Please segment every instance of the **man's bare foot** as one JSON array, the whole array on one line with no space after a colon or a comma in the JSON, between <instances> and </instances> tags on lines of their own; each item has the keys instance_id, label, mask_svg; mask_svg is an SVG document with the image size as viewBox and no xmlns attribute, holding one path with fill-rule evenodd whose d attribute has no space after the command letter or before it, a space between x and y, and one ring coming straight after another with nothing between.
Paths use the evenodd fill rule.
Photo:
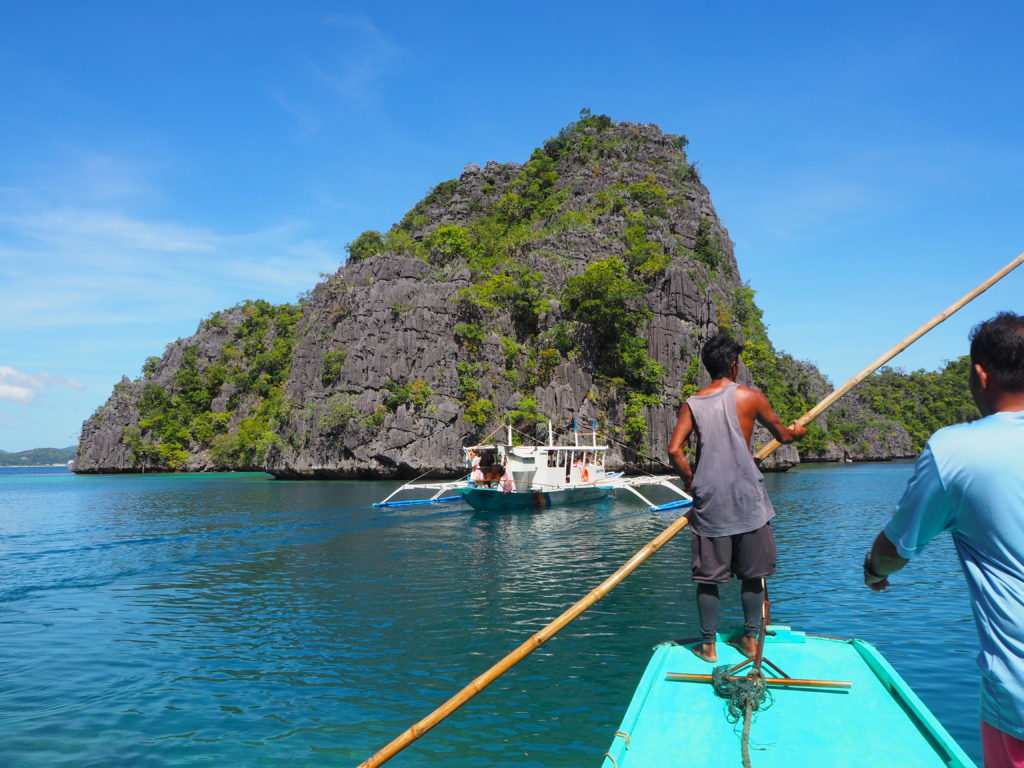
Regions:
<instances>
[{"instance_id":1,"label":"man's bare foot","mask_svg":"<svg viewBox=\"0 0 1024 768\"><path fill-rule=\"evenodd\" d=\"M718 661L716 647L715 643L701 643L691 648L691 651L697 656L706 662L713 663Z\"/></svg>"},{"instance_id":2,"label":"man's bare foot","mask_svg":"<svg viewBox=\"0 0 1024 768\"><path fill-rule=\"evenodd\" d=\"M748 658L752 658L756 655L757 647L757 639L752 637L742 637L728 641L727 644L737 649L742 654Z\"/></svg>"}]
</instances>

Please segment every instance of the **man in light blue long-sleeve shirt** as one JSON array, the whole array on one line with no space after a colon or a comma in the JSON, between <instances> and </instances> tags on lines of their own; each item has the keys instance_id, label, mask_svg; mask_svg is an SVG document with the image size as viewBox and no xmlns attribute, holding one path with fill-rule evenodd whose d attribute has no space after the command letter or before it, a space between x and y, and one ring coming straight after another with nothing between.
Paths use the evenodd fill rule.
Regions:
<instances>
[{"instance_id":1,"label":"man in light blue long-sleeve shirt","mask_svg":"<svg viewBox=\"0 0 1024 768\"><path fill-rule=\"evenodd\" d=\"M900 569L943 530L952 533L970 591L980 645L982 741L986 768L1024 765L1024 317L1011 313L1002 313L972 330L970 388L983 419L938 430L928 441L894 515L876 539L864 563L865 584L876 592L886 589L890 575Z\"/></svg>"}]
</instances>

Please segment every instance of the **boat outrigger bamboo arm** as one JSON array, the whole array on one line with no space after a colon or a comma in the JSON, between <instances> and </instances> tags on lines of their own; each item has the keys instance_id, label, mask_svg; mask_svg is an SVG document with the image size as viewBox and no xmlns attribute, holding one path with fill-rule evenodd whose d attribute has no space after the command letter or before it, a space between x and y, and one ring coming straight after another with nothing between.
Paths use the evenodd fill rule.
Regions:
<instances>
[{"instance_id":1,"label":"boat outrigger bamboo arm","mask_svg":"<svg viewBox=\"0 0 1024 768\"><path fill-rule=\"evenodd\" d=\"M864 379L933 328L941 323L1004 277L1024 262L1024 253L1022 253L987 280L901 341L827 396L813 408L795 421L803 426L815 419L838 399L852 389ZM781 445L778 441L772 440L753 455L756 460L763 460Z\"/></svg>"},{"instance_id":2,"label":"boat outrigger bamboo arm","mask_svg":"<svg viewBox=\"0 0 1024 768\"><path fill-rule=\"evenodd\" d=\"M651 511L666 511L692 505L693 498L672 482L670 476L663 475L661 476L653 476L633 481L626 479L619 480L614 487L623 489L633 494L646 504ZM639 492L634 485L657 485L673 491L681 497L674 501L658 505Z\"/></svg>"}]
</instances>

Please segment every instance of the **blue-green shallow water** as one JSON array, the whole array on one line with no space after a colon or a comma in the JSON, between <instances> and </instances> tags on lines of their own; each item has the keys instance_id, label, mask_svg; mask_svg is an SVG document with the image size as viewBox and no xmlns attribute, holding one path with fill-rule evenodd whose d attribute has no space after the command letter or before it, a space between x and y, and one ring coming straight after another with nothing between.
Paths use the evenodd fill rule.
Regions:
<instances>
[{"instance_id":1,"label":"blue-green shallow water","mask_svg":"<svg viewBox=\"0 0 1024 768\"><path fill-rule=\"evenodd\" d=\"M628 499L529 513L478 514L461 505L383 510L368 506L395 486L387 483L281 482L262 475L74 476L61 469L0 469L0 764L7 766L353 766L425 715L603 580L675 518L673 513L655 513ZM776 505L780 571L770 584L775 621L817 634L862 637L874 642L969 753L978 760L976 640L966 592L950 540L941 538L894 579L896 586L882 596L861 587L860 560L910 476L910 464L802 467L766 480ZM395 766L597 766L656 642L697 634L688 564L689 535L684 531L587 613L390 763ZM738 594L724 592L725 626L739 620Z\"/></svg>"}]
</instances>

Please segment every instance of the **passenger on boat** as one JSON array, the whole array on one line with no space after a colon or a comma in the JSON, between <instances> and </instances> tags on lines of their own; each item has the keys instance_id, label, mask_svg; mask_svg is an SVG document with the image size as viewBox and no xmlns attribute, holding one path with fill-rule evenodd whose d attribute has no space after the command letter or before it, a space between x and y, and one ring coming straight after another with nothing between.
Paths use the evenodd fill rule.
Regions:
<instances>
[{"instance_id":1,"label":"passenger on boat","mask_svg":"<svg viewBox=\"0 0 1024 768\"><path fill-rule=\"evenodd\" d=\"M476 486L482 483L484 479L484 475L480 465L481 461L480 457L471 448L468 453L471 463L471 471L469 479L469 486Z\"/></svg>"},{"instance_id":2,"label":"passenger on boat","mask_svg":"<svg viewBox=\"0 0 1024 768\"><path fill-rule=\"evenodd\" d=\"M913 474L891 520L877 536L863 564L865 585L876 592L889 586L889 576L902 568L942 531L951 531L967 581L981 648L977 662L982 671L980 716L985 767L1024 766L1024 533L1024 316L1004 311L971 330L969 388L983 419L942 428L932 435L918 459Z\"/></svg>"},{"instance_id":3,"label":"passenger on boat","mask_svg":"<svg viewBox=\"0 0 1024 768\"><path fill-rule=\"evenodd\" d=\"M754 656L764 597L764 578L775 572L776 550L769 520L776 514L765 490L763 478L752 457L749 445L755 421L765 426L778 441L788 443L807 433L803 425L784 426L765 396L757 390L736 384L742 345L721 332L705 343L700 356L713 382L683 403L668 448L669 458L694 499L689 519L692 536L691 569L697 588L697 602L702 640L692 651L707 662L717 662L716 640L720 584L728 583L732 575L741 580L741 600L744 616L744 636L736 645L746 656ZM696 436L696 466L692 469L684 451L690 436Z\"/></svg>"},{"instance_id":4,"label":"passenger on boat","mask_svg":"<svg viewBox=\"0 0 1024 768\"><path fill-rule=\"evenodd\" d=\"M584 483L589 482L590 478L589 466L590 458L588 453L584 453L581 460L578 464L579 472L579 480Z\"/></svg>"}]
</instances>

